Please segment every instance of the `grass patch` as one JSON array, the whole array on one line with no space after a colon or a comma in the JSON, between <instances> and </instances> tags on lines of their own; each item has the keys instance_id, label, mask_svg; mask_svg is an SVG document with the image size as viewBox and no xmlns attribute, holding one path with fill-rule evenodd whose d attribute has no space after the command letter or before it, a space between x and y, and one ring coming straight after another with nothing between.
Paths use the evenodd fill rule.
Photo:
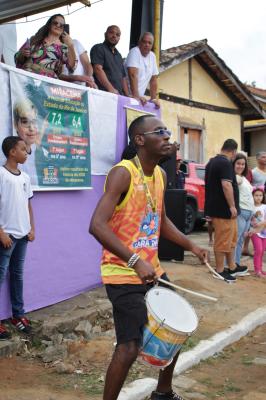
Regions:
<instances>
[{"instance_id":1,"label":"grass patch","mask_svg":"<svg viewBox=\"0 0 266 400\"><path fill-rule=\"evenodd\" d=\"M204 378L198 381L200 382L200 383L206 386L213 386L212 380L209 378Z\"/></svg>"},{"instance_id":2,"label":"grass patch","mask_svg":"<svg viewBox=\"0 0 266 400\"><path fill-rule=\"evenodd\" d=\"M39 350L45 349L46 346L43 344L40 338L36 336L32 336L30 343L31 343L31 347L36 349Z\"/></svg>"},{"instance_id":3,"label":"grass patch","mask_svg":"<svg viewBox=\"0 0 266 400\"><path fill-rule=\"evenodd\" d=\"M226 360L230 359L231 355L227 352L221 351L219 352L214 354L213 357L215 359Z\"/></svg>"},{"instance_id":4,"label":"grass patch","mask_svg":"<svg viewBox=\"0 0 266 400\"><path fill-rule=\"evenodd\" d=\"M252 365L253 361L253 360L250 356L244 355L241 359L242 364L245 365L249 366Z\"/></svg>"},{"instance_id":5,"label":"grass patch","mask_svg":"<svg viewBox=\"0 0 266 400\"><path fill-rule=\"evenodd\" d=\"M199 343L200 339L194 336L189 337L188 339L183 345L181 349L181 352L185 352L191 350L193 348Z\"/></svg>"},{"instance_id":6,"label":"grass patch","mask_svg":"<svg viewBox=\"0 0 266 400\"><path fill-rule=\"evenodd\" d=\"M224 396L229 393L237 393L241 392L241 389L235 385L232 381L228 380L224 383L224 384L222 389L218 390L216 394L219 396Z\"/></svg>"},{"instance_id":7,"label":"grass patch","mask_svg":"<svg viewBox=\"0 0 266 400\"><path fill-rule=\"evenodd\" d=\"M79 377L79 383L78 385L82 391L89 395L96 395L101 394L103 393L104 385L104 376L100 376L92 373L84 375L80 376Z\"/></svg>"}]
</instances>

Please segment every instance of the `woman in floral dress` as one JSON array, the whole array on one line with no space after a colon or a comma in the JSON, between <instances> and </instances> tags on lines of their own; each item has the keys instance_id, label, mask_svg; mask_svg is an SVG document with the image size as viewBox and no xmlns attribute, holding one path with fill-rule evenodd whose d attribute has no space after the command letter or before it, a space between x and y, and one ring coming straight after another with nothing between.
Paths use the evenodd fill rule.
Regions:
<instances>
[{"instance_id":1,"label":"woman in floral dress","mask_svg":"<svg viewBox=\"0 0 266 400\"><path fill-rule=\"evenodd\" d=\"M76 55L71 37L64 31L65 23L64 17L60 14L56 14L49 18L46 24L40 28L38 32L23 44L19 51L15 55L15 59L16 67L31 72L53 78L59 78L64 64L65 64L70 71L73 71L75 67Z\"/></svg>"}]
</instances>

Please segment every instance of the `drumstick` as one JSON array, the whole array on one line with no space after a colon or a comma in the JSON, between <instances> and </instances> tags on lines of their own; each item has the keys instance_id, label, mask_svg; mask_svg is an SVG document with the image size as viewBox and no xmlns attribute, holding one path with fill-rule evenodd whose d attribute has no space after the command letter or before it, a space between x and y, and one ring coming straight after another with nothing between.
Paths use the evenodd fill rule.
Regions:
<instances>
[{"instance_id":1,"label":"drumstick","mask_svg":"<svg viewBox=\"0 0 266 400\"><path fill-rule=\"evenodd\" d=\"M219 279L225 281L226 283L230 283L230 281L229 281L224 278L218 273L213 269L207 261L204 262L204 263L213 274L214 275Z\"/></svg>"},{"instance_id":2,"label":"drumstick","mask_svg":"<svg viewBox=\"0 0 266 400\"><path fill-rule=\"evenodd\" d=\"M208 300L210 300L216 302L217 300L217 298L216 298L199 293L191 290L187 289L184 288L174 284L170 282L160 278L157 279L157 280L162 283L174 288L178 290L180 290L198 297L204 298Z\"/></svg>"}]
</instances>

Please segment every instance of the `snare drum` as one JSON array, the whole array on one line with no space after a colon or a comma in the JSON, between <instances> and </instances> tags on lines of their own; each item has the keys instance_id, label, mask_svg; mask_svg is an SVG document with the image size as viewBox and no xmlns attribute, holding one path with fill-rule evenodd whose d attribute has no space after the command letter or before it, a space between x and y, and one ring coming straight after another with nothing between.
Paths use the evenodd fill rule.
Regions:
<instances>
[{"instance_id":1,"label":"snare drum","mask_svg":"<svg viewBox=\"0 0 266 400\"><path fill-rule=\"evenodd\" d=\"M155 287L148 291L145 297L148 315L148 323L144 326L142 346L139 355L140 360L155 367L164 368L172 362L173 358L181 348L183 344L195 331L198 325L198 319L194 309L185 299L173 291L163 287Z\"/></svg>"}]
</instances>

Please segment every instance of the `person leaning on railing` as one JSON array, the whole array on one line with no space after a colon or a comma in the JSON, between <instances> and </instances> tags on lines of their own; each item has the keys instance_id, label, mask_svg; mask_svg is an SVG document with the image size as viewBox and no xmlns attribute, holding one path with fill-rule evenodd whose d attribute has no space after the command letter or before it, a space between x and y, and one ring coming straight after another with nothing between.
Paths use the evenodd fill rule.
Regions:
<instances>
[{"instance_id":1,"label":"person leaning on railing","mask_svg":"<svg viewBox=\"0 0 266 400\"><path fill-rule=\"evenodd\" d=\"M56 14L49 18L46 24L38 30L36 34L26 41L15 55L15 61L16 67L30 72L54 78L58 78L61 73L64 63L68 68L68 69L73 71L75 68L76 56L72 39L64 30L65 24L65 18L60 14Z\"/></svg>"}]
</instances>

